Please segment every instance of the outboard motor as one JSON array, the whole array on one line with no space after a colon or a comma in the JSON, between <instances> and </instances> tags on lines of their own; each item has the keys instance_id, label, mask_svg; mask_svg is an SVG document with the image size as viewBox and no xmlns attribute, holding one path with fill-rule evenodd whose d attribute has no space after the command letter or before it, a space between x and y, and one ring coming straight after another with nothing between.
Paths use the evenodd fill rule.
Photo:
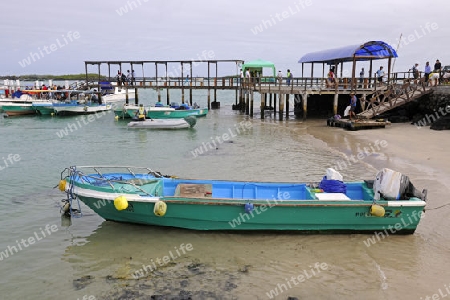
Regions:
<instances>
[{"instance_id":1,"label":"outboard motor","mask_svg":"<svg viewBox=\"0 0 450 300\"><path fill-rule=\"evenodd\" d=\"M424 192L421 192L416 189L410 181L408 176L402 174L387 168L385 168L377 173L376 178L374 182L373 188L374 194L374 200L379 200L381 197L387 200L403 200L408 199L411 197L416 197L425 200Z\"/></svg>"}]
</instances>

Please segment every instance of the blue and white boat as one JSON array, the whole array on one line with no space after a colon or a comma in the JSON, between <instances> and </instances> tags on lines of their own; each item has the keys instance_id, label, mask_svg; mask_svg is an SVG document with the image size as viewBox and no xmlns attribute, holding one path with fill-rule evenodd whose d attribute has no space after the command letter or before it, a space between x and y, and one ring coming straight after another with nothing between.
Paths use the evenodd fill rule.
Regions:
<instances>
[{"instance_id":1,"label":"blue and white boat","mask_svg":"<svg viewBox=\"0 0 450 300\"><path fill-rule=\"evenodd\" d=\"M103 104L95 103L91 101L82 101L72 100L67 103L53 103L52 107L53 107L55 114L60 116L67 115L79 115L90 114L108 111L112 109L112 104L108 104L104 103Z\"/></svg>"}]
</instances>

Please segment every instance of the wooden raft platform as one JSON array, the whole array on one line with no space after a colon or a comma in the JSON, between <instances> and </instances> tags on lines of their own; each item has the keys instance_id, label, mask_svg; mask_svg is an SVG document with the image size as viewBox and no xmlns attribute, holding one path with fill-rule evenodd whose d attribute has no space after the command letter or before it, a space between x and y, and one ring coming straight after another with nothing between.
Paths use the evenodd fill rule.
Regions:
<instances>
[{"instance_id":1,"label":"wooden raft platform","mask_svg":"<svg viewBox=\"0 0 450 300\"><path fill-rule=\"evenodd\" d=\"M337 119L331 118L327 120L327 126L335 127L339 127L350 130L372 129L377 128L385 128L386 125L390 125L392 123L384 119L373 120L369 119L359 119L351 121L348 119Z\"/></svg>"}]
</instances>

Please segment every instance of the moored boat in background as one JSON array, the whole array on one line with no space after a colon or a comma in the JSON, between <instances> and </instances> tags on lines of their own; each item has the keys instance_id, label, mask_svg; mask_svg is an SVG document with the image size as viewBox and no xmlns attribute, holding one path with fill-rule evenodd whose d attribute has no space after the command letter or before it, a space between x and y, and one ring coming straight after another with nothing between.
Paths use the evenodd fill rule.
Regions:
<instances>
[{"instance_id":1,"label":"moored boat in background","mask_svg":"<svg viewBox=\"0 0 450 300\"><path fill-rule=\"evenodd\" d=\"M184 107L180 109L168 106L145 106L146 113L146 117L152 119L181 119L190 116L201 117L206 116L208 112L208 108L198 108ZM136 105L125 104L121 107L117 107L115 111L116 116L123 118L133 118L138 110L140 106Z\"/></svg>"},{"instance_id":2,"label":"moored boat in background","mask_svg":"<svg viewBox=\"0 0 450 300\"><path fill-rule=\"evenodd\" d=\"M70 115L80 115L104 112L108 111L112 109L112 104L101 104L90 102L81 102L74 100L70 101L72 102L66 103L54 103L53 108L56 114L61 116Z\"/></svg>"},{"instance_id":3,"label":"moored boat in background","mask_svg":"<svg viewBox=\"0 0 450 300\"><path fill-rule=\"evenodd\" d=\"M32 105L32 103L35 99L29 94L25 92L19 91L14 92L12 98L4 98L0 99L0 109L9 116L30 115L35 114L36 112Z\"/></svg>"},{"instance_id":4,"label":"moored boat in background","mask_svg":"<svg viewBox=\"0 0 450 300\"><path fill-rule=\"evenodd\" d=\"M119 86L115 83L107 82L99 82L100 89L102 101L106 103L113 103L122 102L126 101L127 95L128 93L128 101L134 101L135 97L135 89L131 86ZM92 89L95 91L97 89Z\"/></svg>"},{"instance_id":5,"label":"moored boat in background","mask_svg":"<svg viewBox=\"0 0 450 300\"><path fill-rule=\"evenodd\" d=\"M195 126L196 122L196 116L189 116L182 119L148 119L139 121L132 121L127 124L128 128L141 129L139 128L152 129L182 129L191 128Z\"/></svg>"}]
</instances>

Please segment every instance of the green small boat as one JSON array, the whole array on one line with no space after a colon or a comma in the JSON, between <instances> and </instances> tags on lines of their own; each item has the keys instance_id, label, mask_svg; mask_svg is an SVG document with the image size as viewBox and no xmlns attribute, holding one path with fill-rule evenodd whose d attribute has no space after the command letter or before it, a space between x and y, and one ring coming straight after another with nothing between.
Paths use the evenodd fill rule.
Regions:
<instances>
[{"instance_id":1,"label":"green small boat","mask_svg":"<svg viewBox=\"0 0 450 300\"><path fill-rule=\"evenodd\" d=\"M374 181L344 182L324 178L318 185L293 182L248 182L217 180L186 179L167 176L147 168L123 167L97 167L69 167L62 172L59 188L68 195L62 210L69 215L80 211L79 199L106 220L121 222L160 226L166 226L197 230L266 230L320 232L369 232L384 231L388 234L395 233L412 233L416 230L426 203L426 190L419 192L409 181L408 176L401 175L402 183L398 185L401 189L392 193L392 182L384 184L378 179ZM330 191L332 183L344 190Z\"/></svg>"},{"instance_id":2,"label":"green small boat","mask_svg":"<svg viewBox=\"0 0 450 300\"><path fill-rule=\"evenodd\" d=\"M36 112L41 115L51 115L55 113L54 107L53 104L55 104L51 101L46 101L48 102L42 101L44 102L33 102L32 105Z\"/></svg>"},{"instance_id":3,"label":"green small boat","mask_svg":"<svg viewBox=\"0 0 450 300\"><path fill-rule=\"evenodd\" d=\"M36 114L36 110L33 108L31 103L18 103L10 102L8 103L2 104L2 108L3 112L10 116L31 115Z\"/></svg>"},{"instance_id":4,"label":"green small boat","mask_svg":"<svg viewBox=\"0 0 450 300\"><path fill-rule=\"evenodd\" d=\"M206 116L208 112L208 108L201 108L177 109L167 106L155 107L145 107L146 118L155 119L182 119L189 116L201 117ZM133 105L126 105L121 108L117 108L115 111L115 115L123 119L123 111L126 111L128 118L132 118L136 116L137 111L139 110L139 106Z\"/></svg>"},{"instance_id":5,"label":"green small boat","mask_svg":"<svg viewBox=\"0 0 450 300\"><path fill-rule=\"evenodd\" d=\"M158 110L150 108L147 112L147 118L158 119L175 119L184 118L190 116L201 117L206 116L208 112L207 108L198 109L176 110L178 109L172 110L165 109L167 110L158 109Z\"/></svg>"},{"instance_id":6,"label":"green small boat","mask_svg":"<svg viewBox=\"0 0 450 300\"><path fill-rule=\"evenodd\" d=\"M33 99L31 95L21 92L23 91L18 90L18 91L14 93L12 98L4 98L0 99L0 109L9 116L30 115L37 113L32 106Z\"/></svg>"},{"instance_id":7,"label":"green small boat","mask_svg":"<svg viewBox=\"0 0 450 300\"><path fill-rule=\"evenodd\" d=\"M122 105L114 105L114 113L117 118L124 119L128 119L132 117L129 115L128 115L127 109L129 105L128 104L124 104Z\"/></svg>"}]
</instances>

